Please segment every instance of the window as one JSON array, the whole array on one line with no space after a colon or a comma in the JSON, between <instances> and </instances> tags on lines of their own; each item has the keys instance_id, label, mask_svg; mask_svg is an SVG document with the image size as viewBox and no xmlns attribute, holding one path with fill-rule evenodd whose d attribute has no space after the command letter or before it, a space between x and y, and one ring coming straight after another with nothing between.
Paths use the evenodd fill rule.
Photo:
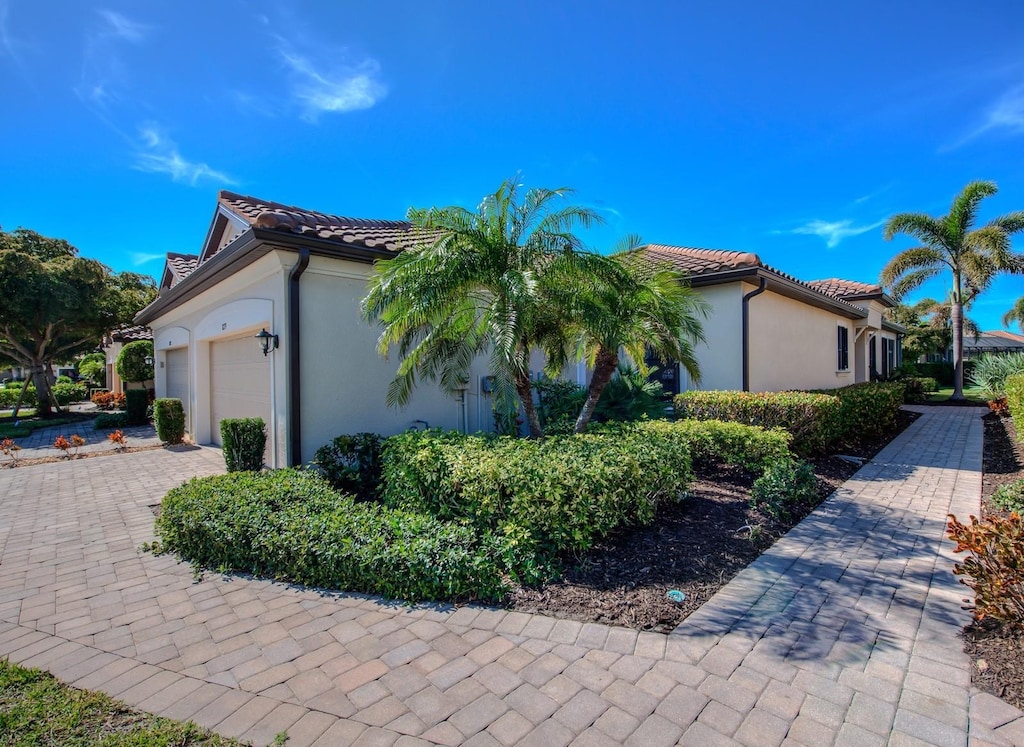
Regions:
<instances>
[{"instance_id":1,"label":"window","mask_svg":"<svg viewBox=\"0 0 1024 747\"><path fill-rule=\"evenodd\" d=\"M882 338L883 352L883 366L882 373L883 377L888 377L891 372L897 367L896 352L896 341L889 338Z\"/></svg>"},{"instance_id":2,"label":"window","mask_svg":"<svg viewBox=\"0 0 1024 747\"><path fill-rule=\"evenodd\" d=\"M842 371L849 371L849 329L844 326L838 326L837 370Z\"/></svg>"}]
</instances>

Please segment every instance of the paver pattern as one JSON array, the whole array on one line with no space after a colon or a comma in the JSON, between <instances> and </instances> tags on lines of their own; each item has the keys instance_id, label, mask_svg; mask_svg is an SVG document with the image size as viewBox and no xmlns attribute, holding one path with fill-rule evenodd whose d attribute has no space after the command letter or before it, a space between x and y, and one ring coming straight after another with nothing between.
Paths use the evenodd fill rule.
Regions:
<instances>
[{"instance_id":1,"label":"paver pattern","mask_svg":"<svg viewBox=\"0 0 1024 747\"><path fill-rule=\"evenodd\" d=\"M285 729L291 745L782 745L959 745L1024 743L1024 718L1000 700L973 691L957 632L969 617L960 607L966 591L950 573L952 545L943 538L945 515L977 512L981 485L981 413L975 409L923 408L926 414L802 523L669 635L479 607L399 606L361 595L327 594L263 580L207 574L197 579L185 564L139 550L152 537L153 505L185 477L222 472L221 455L213 450L157 451L0 471L0 657L46 669L75 686L101 690L141 708L265 745Z\"/></svg>"},{"instance_id":2,"label":"paver pattern","mask_svg":"<svg viewBox=\"0 0 1024 747\"><path fill-rule=\"evenodd\" d=\"M28 436L15 440L22 449L18 456L22 459L31 459L43 457L62 457L61 451L53 445L58 436L62 435L69 439L74 433L86 439L86 444L77 451L78 455L99 452L115 451L118 447L109 441L108 436L114 429L97 430L91 420L57 426L37 429ZM127 426L120 429L126 438L128 447L157 446L161 443L152 424L141 426Z\"/></svg>"}]
</instances>

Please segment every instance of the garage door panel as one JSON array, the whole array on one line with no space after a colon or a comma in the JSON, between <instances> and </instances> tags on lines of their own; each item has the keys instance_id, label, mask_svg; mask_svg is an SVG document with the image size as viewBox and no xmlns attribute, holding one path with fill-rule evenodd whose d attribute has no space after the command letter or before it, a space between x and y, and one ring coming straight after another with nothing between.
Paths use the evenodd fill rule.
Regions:
<instances>
[{"instance_id":1,"label":"garage door panel","mask_svg":"<svg viewBox=\"0 0 1024 747\"><path fill-rule=\"evenodd\" d=\"M211 384L210 391L211 413L211 435L213 443L221 446L220 420L232 418L261 417L270 428L270 362L268 357L263 356L256 342L250 336L231 340L212 342L210 348Z\"/></svg>"}]
</instances>

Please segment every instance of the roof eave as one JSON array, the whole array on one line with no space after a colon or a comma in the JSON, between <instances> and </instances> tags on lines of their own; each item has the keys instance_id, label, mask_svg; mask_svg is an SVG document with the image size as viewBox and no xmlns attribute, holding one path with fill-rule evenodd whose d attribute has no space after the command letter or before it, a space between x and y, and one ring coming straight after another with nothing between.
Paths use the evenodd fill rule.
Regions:
<instances>
[{"instance_id":1,"label":"roof eave","mask_svg":"<svg viewBox=\"0 0 1024 747\"><path fill-rule=\"evenodd\" d=\"M708 286L759 278L765 278L768 289L787 297L807 303L812 306L837 313L847 318L858 319L867 317L867 311L846 302L830 297L785 276L763 267L746 267L719 272L688 276L691 287Z\"/></svg>"}]
</instances>

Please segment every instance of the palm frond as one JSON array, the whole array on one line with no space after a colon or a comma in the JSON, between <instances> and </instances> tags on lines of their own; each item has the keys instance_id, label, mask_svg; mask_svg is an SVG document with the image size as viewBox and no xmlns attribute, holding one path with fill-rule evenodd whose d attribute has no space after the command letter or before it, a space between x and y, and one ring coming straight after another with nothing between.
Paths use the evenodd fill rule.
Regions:
<instances>
[{"instance_id":1,"label":"palm frond","mask_svg":"<svg viewBox=\"0 0 1024 747\"><path fill-rule=\"evenodd\" d=\"M895 255L885 266L880 275L880 281L883 286L894 288L905 275L922 271L930 271L939 272L943 265L948 266L948 262L943 253L931 247L923 246L904 250Z\"/></svg>"}]
</instances>

